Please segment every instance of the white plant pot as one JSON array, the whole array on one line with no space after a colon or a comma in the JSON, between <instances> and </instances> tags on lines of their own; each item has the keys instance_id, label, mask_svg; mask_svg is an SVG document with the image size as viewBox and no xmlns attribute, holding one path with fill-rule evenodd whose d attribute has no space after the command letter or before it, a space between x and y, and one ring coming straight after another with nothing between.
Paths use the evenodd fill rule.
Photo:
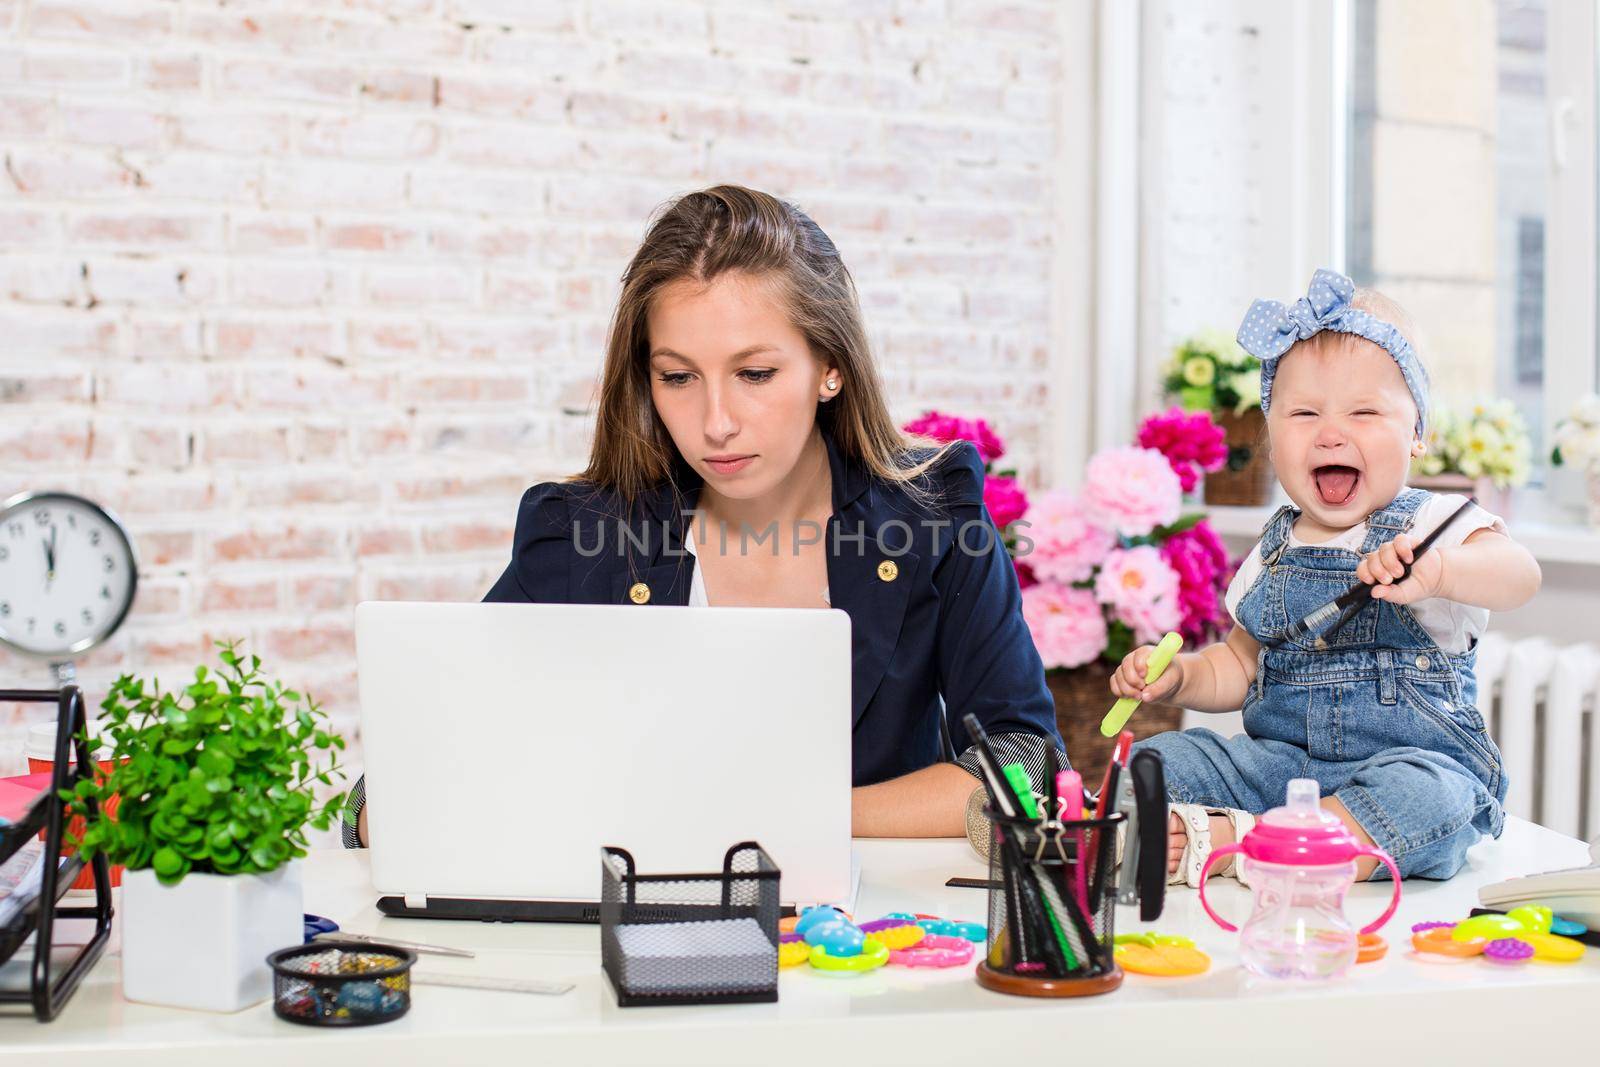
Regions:
<instances>
[{"instance_id":1,"label":"white plant pot","mask_svg":"<svg viewBox=\"0 0 1600 1067\"><path fill-rule=\"evenodd\" d=\"M228 876L192 872L174 886L162 885L151 870L128 870L124 876L119 920L122 934L122 988L126 1000L156 1005L223 1012L235 1012L266 1000L271 995L271 973L264 960L271 952L303 942L302 871L298 860L267 874Z\"/></svg>"}]
</instances>

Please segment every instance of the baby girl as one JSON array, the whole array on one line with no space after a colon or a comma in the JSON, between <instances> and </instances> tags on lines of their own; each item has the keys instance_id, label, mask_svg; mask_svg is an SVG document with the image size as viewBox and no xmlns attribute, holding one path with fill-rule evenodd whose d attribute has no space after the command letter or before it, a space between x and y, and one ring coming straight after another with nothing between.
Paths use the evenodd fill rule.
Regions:
<instances>
[{"instance_id":1,"label":"baby girl","mask_svg":"<svg viewBox=\"0 0 1600 1067\"><path fill-rule=\"evenodd\" d=\"M1144 684L1149 645L1127 655L1112 682L1113 693L1205 711L1243 710L1245 734L1227 739L1206 728L1162 734L1140 744L1162 754L1173 808L1168 848L1173 880L1194 884L1210 851L1243 836L1260 812L1283 803L1288 780L1314 777L1321 785L1323 807L1341 818L1357 836L1389 852L1405 877L1448 878L1462 866L1466 850L1483 834L1499 836L1506 785L1501 757L1476 706L1475 647L1491 612L1517 608L1537 593L1542 575L1532 555L1508 536L1502 520L1473 505L1420 556L1413 548L1464 502L1405 486L1409 463L1426 450L1427 382L1408 317L1394 302L1329 270L1317 271L1306 295L1290 306L1257 300L1238 331L1239 344L1262 360L1261 391L1274 470L1291 501L1271 519L1227 591L1226 603L1235 624L1225 640L1179 657L1155 684ZM1285 640L1288 626L1339 596L1357 581L1373 586L1371 600L1335 631ZM1359 876L1371 877L1375 861L1364 859ZM1215 873L1235 873L1233 859Z\"/></svg>"}]
</instances>

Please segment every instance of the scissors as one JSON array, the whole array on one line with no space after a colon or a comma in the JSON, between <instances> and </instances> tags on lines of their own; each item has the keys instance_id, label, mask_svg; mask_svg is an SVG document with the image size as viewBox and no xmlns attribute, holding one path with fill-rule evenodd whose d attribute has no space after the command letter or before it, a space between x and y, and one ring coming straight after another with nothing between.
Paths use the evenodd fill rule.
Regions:
<instances>
[{"instance_id":1,"label":"scissors","mask_svg":"<svg viewBox=\"0 0 1600 1067\"><path fill-rule=\"evenodd\" d=\"M389 945L411 949L419 953L432 954L465 958L475 958L475 954L467 950L378 936L341 932L338 923L325 917L304 913L304 943L323 940L351 941Z\"/></svg>"}]
</instances>

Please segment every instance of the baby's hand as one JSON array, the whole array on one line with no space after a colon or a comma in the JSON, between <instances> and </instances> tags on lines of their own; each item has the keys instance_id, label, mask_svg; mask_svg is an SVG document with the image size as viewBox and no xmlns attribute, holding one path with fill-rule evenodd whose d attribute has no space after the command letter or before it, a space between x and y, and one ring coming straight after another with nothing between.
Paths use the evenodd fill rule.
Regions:
<instances>
[{"instance_id":1,"label":"baby's hand","mask_svg":"<svg viewBox=\"0 0 1600 1067\"><path fill-rule=\"evenodd\" d=\"M1414 555L1415 540L1408 535L1399 535L1364 557L1357 569L1357 576L1362 582L1375 586L1371 597L1399 605L1408 604L1439 595L1442 589L1443 575L1442 551L1434 549L1418 557ZM1403 581L1398 581L1406 564L1412 564L1410 575Z\"/></svg>"},{"instance_id":2,"label":"baby's hand","mask_svg":"<svg viewBox=\"0 0 1600 1067\"><path fill-rule=\"evenodd\" d=\"M1160 701L1173 696L1182 685L1183 673L1180 656L1175 658L1156 681L1147 686L1145 680L1149 658L1156 648L1152 644L1136 648L1126 656L1111 679L1111 691L1119 698L1135 698L1145 702Z\"/></svg>"}]
</instances>

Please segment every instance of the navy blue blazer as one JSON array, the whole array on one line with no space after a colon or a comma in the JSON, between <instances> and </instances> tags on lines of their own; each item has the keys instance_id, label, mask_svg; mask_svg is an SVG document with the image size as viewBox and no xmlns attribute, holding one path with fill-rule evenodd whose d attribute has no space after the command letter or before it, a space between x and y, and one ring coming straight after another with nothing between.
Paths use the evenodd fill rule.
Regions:
<instances>
[{"instance_id":1,"label":"navy blue blazer","mask_svg":"<svg viewBox=\"0 0 1600 1067\"><path fill-rule=\"evenodd\" d=\"M885 781L934 764L945 755L940 732L941 698L948 708L951 739L959 752L971 745L960 719L973 712L990 735L1025 734L1061 746L1044 670L1021 612L1021 596L1014 568L983 503L983 465L973 444L961 441L930 474L933 504L920 503L899 486L881 481L843 455L824 431L832 477L833 512L825 538L830 602L850 615L852 631L853 783L858 786ZM685 525L698 500L699 480L686 470L677 482L646 494L626 509L615 494L582 482L544 483L528 489L520 504L511 563L486 596L485 601L602 604L635 604L641 581L649 591L647 605L686 605L696 558L683 548Z\"/></svg>"}]
</instances>

